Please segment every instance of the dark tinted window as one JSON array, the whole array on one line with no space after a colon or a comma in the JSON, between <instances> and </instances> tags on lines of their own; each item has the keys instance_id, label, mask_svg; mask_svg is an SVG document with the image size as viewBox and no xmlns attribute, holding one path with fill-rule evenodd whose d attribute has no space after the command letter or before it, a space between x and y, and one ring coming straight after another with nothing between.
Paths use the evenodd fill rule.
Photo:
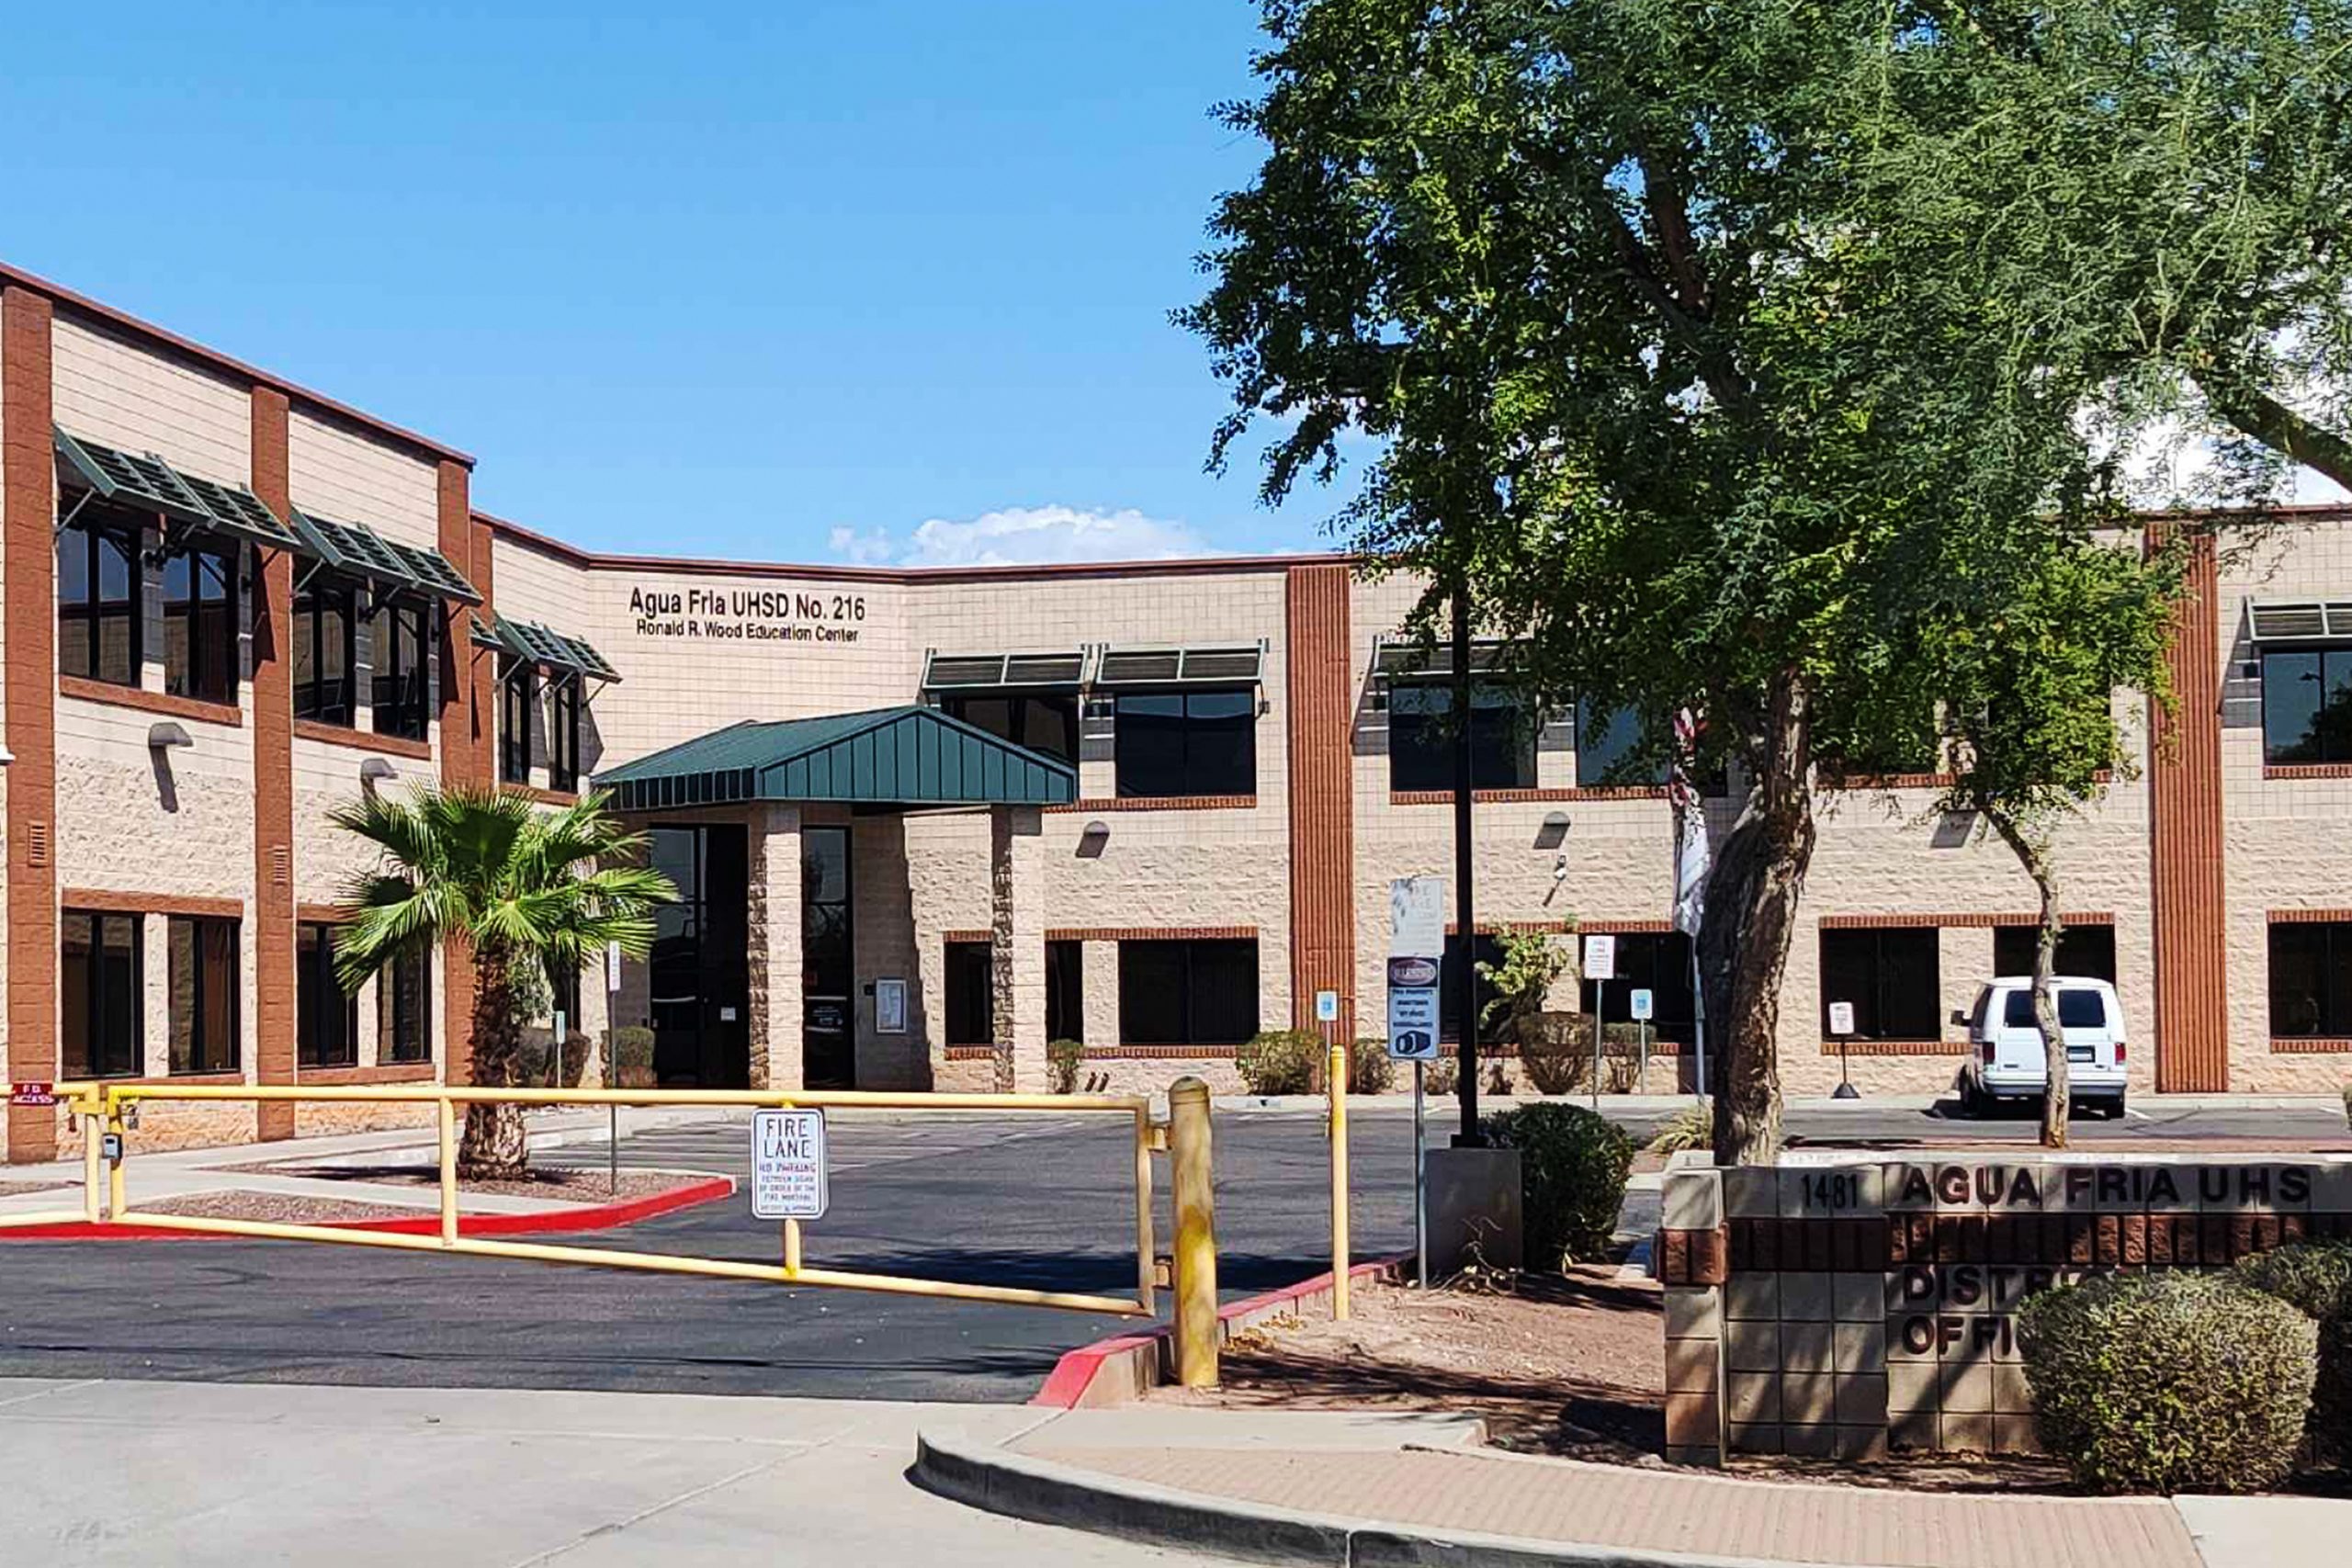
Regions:
<instances>
[{"instance_id":1,"label":"dark tinted window","mask_svg":"<svg viewBox=\"0 0 2352 1568\"><path fill-rule=\"evenodd\" d=\"M209 548L184 547L174 549L165 559L162 577L166 693L213 702L235 703L238 684L238 550L225 547Z\"/></svg>"},{"instance_id":2,"label":"dark tinted window","mask_svg":"<svg viewBox=\"0 0 2352 1568\"><path fill-rule=\"evenodd\" d=\"M63 1067L68 1077L131 1077L143 1072L141 918L136 914L68 911L62 913L61 1005Z\"/></svg>"},{"instance_id":3,"label":"dark tinted window","mask_svg":"<svg viewBox=\"0 0 2352 1568\"><path fill-rule=\"evenodd\" d=\"M2117 977L2114 929L2111 925L2069 925L2062 931L2054 957L2052 975L2105 979L2112 984ZM1995 934L1995 974L2004 976L2030 976L2033 974L2039 937L2038 927L2014 925L1996 928Z\"/></svg>"},{"instance_id":4,"label":"dark tinted window","mask_svg":"<svg viewBox=\"0 0 2352 1568\"><path fill-rule=\"evenodd\" d=\"M1930 927L1825 929L1819 938L1822 978L1822 1027L1827 1038L1827 1004L1842 1000L1853 1004L1856 1038L1865 1040L1932 1041L1940 1038L1939 975L1937 930Z\"/></svg>"},{"instance_id":5,"label":"dark tinted window","mask_svg":"<svg viewBox=\"0 0 2352 1568\"><path fill-rule=\"evenodd\" d=\"M1259 1029L1258 945L1254 939L1202 939L1198 940L1125 942L1119 943L1121 1037L1125 1043L1234 1046L1252 1038Z\"/></svg>"},{"instance_id":6,"label":"dark tinted window","mask_svg":"<svg viewBox=\"0 0 2352 1568\"><path fill-rule=\"evenodd\" d=\"M59 668L65 673L133 687L140 683L142 656L139 558L141 525L149 519L92 502L75 525L57 535Z\"/></svg>"},{"instance_id":7,"label":"dark tinted window","mask_svg":"<svg viewBox=\"0 0 2352 1568\"><path fill-rule=\"evenodd\" d=\"M531 664L508 656L502 659L500 740L501 775L503 782L529 784L532 763L532 732L538 690L537 668Z\"/></svg>"},{"instance_id":8,"label":"dark tinted window","mask_svg":"<svg viewBox=\"0 0 2352 1568\"><path fill-rule=\"evenodd\" d=\"M1130 797L1254 795L1256 694L1249 690L1120 694L1116 699L1115 761L1118 795Z\"/></svg>"},{"instance_id":9,"label":"dark tinted window","mask_svg":"<svg viewBox=\"0 0 2352 1568\"><path fill-rule=\"evenodd\" d=\"M948 1044L985 1044L994 1043L992 945L989 942L950 942L945 944L945 1013Z\"/></svg>"},{"instance_id":10,"label":"dark tinted window","mask_svg":"<svg viewBox=\"0 0 2352 1568\"><path fill-rule=\"evenodd\" d=\"M2282 764L2352 762L2352 648L2267 651L2260 660L2266 761Z\"/></svg>"},{"instance_id":11,"label":"dark tinted window","mask_svg":"<svg viewBox=\"0 0 2352 1568\"><path fill-rule=\"evenodd\" d=\"M426 605L414 600L394 599L378 609L372 622L373 677L371 686L372 724L377 733L410 739L424 739L427 734L432 621Z\"/></svg>"},{"instance_id":12,"label":"dark tinted window","mask_svg":"<svg viewBox=\"0 0 2352 1568\"><path fill-rule=\"evenodd\" d=\"M1441 963L1440 989L1440 1034L1442 1041L1457 1043L1462 1039L1461 1019L1462 973L1465 949L1458 933L1448 933ZM1503 962L1502 943L1492 934L1478 933L1470 952L1470 962L1494 966ZM1481 1016L1477 1039L1482 1043L1492 1042L1507 1031L1508 1021L1498 1016ZM1484 1015L1495 998L1490 981L1482 974L1477 978L1477 1009Z\"/></svg>"},{"instance_id":13,"label":"dark tinted window","mask_svg":"<svg viewBox=\"0 0 2352 1568\"><path fill-rule=\"evenodd\" d=\"M429 952L400 955L384 966L378 978L379 1027L378 1061L394 1063L422 1063L431 1059L430 1000L431 993L431 963Z\"/></svg>"},{"instance_id":14,"label":"dark tinted window","mask_svg":"<svg viewBox=\"0 0 2352 1568\"><path fill-rule=\"evenodd\" d=\"M939 705L943 712L1001 739L1071 764L1078 760L1079 699L1075 694L989 693L943 695Z\"/></svg>"},{"instance_id":15,"label":"dark tinted window","mask_svg":"<svg viewBox=\"0 0 2352 1568\"><path fill-rule=\"evenodd\" d=\"M1449 790L1453 786L1458 733L1451 719L1454 694L1451 686L1437 682L1398 682L1388 696L1390 787L1396 791ZM1474 685L1471 706L1471 779L1474 789L1527 789L1535 785L1535 728L1524 706L1509 689L1489 685Z\"/></svg>"},{"instance_id":16,"label":"dark tinted window","mask_svg":"<svg viewBox=\"0 0 2352 1568\"><path fill-rule=\"evenodd\" d=\"M2099 993L2080 987L2060 988L2058 995L2059 1021L2063 1028L2104 1028L2107 1022L2104 1000Z\"/></svg>"},{"instance_id":17,"label":"dark tinted window","mask_svg":"<svg viewBox=\"0 0 2352 1568\"><path fill-rule=\"evenodd\" d=\"M1623 932L1615 938L1614 977L1605 982L1587 980L1580 983L1579 1009L1590 1013L1597 999L1604 1024L1633 1022L1631 1001L1634 989L1648 989L1652 994L1651 1032L1654 1038L1690 1043L1694 1039L1695 1015L1690 942L1686 932Z\"/></svg>"},{"instance_id":18,"label":"dark tinted window","mask_svg":"<svg viewBox=\"0 0 2352 1568\"><path fill-rule=\"evenodd\" d=\"M1577 706L1577 784L1581 787L1614 785L1654 785L1666 784L1668 771L1663 763L1636 765L1633 760L1644 739L1638 714L1627 707L1607 714L1597 735L1591 728L1596 719L1591 706L1580 701Z\"/></svg>"},{"instance_id":19,"label":"dark tinted window","mask_svg":"<svg viewBox=\"0 0 2352 1568\"><path fill-rule=\"evenodd\" d=\"M298 1065L305 1066L345 1066L356 1065L357 1031L356 997L345 994L334 973L334 925L304 921L298 927Z\"/></svg>"},{"instance_id":20,"label":"dark tinted window","mask_svg":"<svg viewBox=\"0 0 2352 1568\"><path fill-rule=\"evenodd\" d=\"M232 919L172 916L167 922L170 1055L169 1070L175 1074L232 1072L239 1066L239 922Z\"/></svg>"},{"instance_id":21,"label":"dark tinted window","mask_svg":"<svg viewBox=\"0 0 2352 1568\"><path fill-rule=\"evenodd\" d=\"M2006 993L2003 1021L2006 1028L2034 1027L2035 1023L2032 998L2030 992L2022 990L2012 990Z\"/></svg>"},{"instance_id":22,"label":"dark tinted window","mask_svg":"<svg viewBox=\"0 0 2352 1568\"><path fill-rule=\"evenodd\" d=\"M550 685L548 748L549 787L561 792L578 789L582 691L580 680L574 676L559 679Z\"/></svg>"},{"instance_id":23,"label":"dark tinted window","mask_svg":"<svg viewBox=\"0 0 2352 1568\"><path fill-rule=\"evenodd\" d=\"M2352 1039L2352 922L2281 921L2268 927L2269 1029L2276 1039Z\"/></svg>"},{"instance_id":24,"label":"dark tinted window","mask_svg":"<svg viewBox=\"0 0 2352 1568\"><path fill-rule=\"evenodd\" d=\"M1046 1024L1048 1040L1069 1039L1084 1043L1083 942L1071 941L1057 941L1046 943Z\"/></svg>"},{"instance_id":25,"label":"dark tinted window","mask_svg":"<svg viewBox=\"0 0 2352 1568\"><path fill-rule=\"evenodd\" d=\"M350 586L316 581L295 598L292 610L294 707L296 717L349 728L356 723L356 689L355 655L356 592Z\"/></svg>"}]
</instances>

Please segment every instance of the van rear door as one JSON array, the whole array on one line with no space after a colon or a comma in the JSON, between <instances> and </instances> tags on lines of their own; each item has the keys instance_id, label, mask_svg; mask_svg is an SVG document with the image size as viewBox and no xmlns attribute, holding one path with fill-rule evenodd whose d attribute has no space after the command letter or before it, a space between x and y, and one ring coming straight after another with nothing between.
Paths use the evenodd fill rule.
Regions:
<instances>
[{"instance_id":1,"label":"van rear door","mask_svg":"<svg viewBox=\"0 0 2352 1568\"><path fill-rule=\"evenodd\" d=\"M2046 1063L2034 1015L2030 990L2021 987L2004 990L2000 1006L2000 1023L1996 1032L1997 1067L2006 1076L2021 1076L2037 1078L2046 1075Z\"/></svg>"},{"instance_id":2,"label":"van rear door","mask_svg":"<svg viewBox=\"0 0 2352 1568\"><path fill-rule=\"evenodd\" d=\"M2114 1031L2110 1026L2105 995L2100 989L2087 987L2061 987L2057 998L2059 1019L2070 1065L2089 1066L2109 1069L2114 1066Z\"/></svg>"}]
</instances>

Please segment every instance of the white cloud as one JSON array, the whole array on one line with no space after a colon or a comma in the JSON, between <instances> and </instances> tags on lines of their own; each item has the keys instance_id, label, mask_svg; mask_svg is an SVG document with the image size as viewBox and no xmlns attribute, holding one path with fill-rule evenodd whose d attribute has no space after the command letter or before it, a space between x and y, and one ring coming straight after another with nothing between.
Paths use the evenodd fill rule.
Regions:
<instances>
[{"instance_id":1,"label":"white cloud","mask_svg":"<svg viewBox=\"0 0 2352 1568\"><path fill-rule=\"evenodd\" d=\"M1109 511L1049 506L1001 508L967 520L929 519L918 525L901 548L885 529L835 527L828 538L833 552L860 564L889 562L914 568L1043 564L1091 561L1161 559L1219 554L1182 522L1152 518L1133 508Z\"/></svg>"}]
</instances>

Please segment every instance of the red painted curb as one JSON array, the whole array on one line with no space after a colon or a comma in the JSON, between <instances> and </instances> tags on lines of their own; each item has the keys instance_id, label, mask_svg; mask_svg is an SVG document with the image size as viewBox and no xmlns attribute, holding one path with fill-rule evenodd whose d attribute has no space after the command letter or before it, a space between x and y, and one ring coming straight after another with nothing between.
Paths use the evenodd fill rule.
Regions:
<instances>
[{"instance_id":1,"label":"red painted curb","mask_svg":"<svg viewBox=\"0 0 2352 1568\"><path fill-rule=\"evenodd\" d=\"M458 1233L464 1236L492 1236L617 1228L668 1213L727 1198L737 1190L732 1179L715 1177L648 1196L619 1202L536 1213L461 1215ZM0 1231L0 1240L251 1240L263 1238L131 1224L91 1224L85 1221ZM405 1235L437 1235L440 1224L437 1213L405 1218L319 1223L321 1228Z\"/></svg>"},{"instance_id":2,"label":"red painted curb","mask_svg":"<svg viewBox=\"0 0 2352 1568\"><path fill-rule=\"evenodd\" d=\"M1077 1407L1104 1364L1114 1358L1167 1343L1172 1334L1172 1325L1162 1325L1147 1334L1115 1336L1065 1352L1028 1404L1064 1409ZM1332 1274L1329 1269L1297 1283L1227 1304L1218 1313L1218 1321L1225 1325L1264 1314L1329 1289ZM1412 1254L1354 1265L1349 1271L1351 1280L1390 1273L1411 1264Z\"/></svg>"}]
</instances>

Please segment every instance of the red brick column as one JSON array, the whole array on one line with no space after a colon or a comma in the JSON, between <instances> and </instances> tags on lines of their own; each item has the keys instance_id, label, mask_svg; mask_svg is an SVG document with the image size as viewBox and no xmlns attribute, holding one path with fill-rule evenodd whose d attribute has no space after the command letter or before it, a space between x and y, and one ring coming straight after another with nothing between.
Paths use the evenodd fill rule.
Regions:
<instances>
[{"instance_id":1,"label":"red brick column","mask_svg":"<svg viewBox=\"0 0 2352 1568\"><path fill-rule=\"evenodd\" d=\"M52 307L49 299L21 288L0 289L0 551L5 551L6 735L14 761L7 773L7 1076L14 1080L48 1080L59 1075L57 889L53 851L55 824L55 492L52 443ZM8 1108L6 1157L19 1164L54 1156L56 1116L49 1108Z\"/></svg>"},{"instance_id":2,"label":"red brick column","mask_svg":"<svg viewBox=\"0 0 2352 1568\"><path fill-rule=\"evenodd\" d=\"M296 899L292 868L293 807L291 615L295 565L289 553L280 550L264 553L255 581L252 620L254 840L255 1066L262 1084L294 1083L297 1056ZM251 477L254 495L281 518L290 510L289 402L284 392L257 386L251 395ZM257 1134L263 1140L288 1139L295 1134L295 1106L266 1102L257 1107Z\"/></svg>"},{"instance_id":3,"label":"red brick column","mask_svg":"<svg viewBox=\"0 0 2352 1568\"><path fill-rule=\"evenodd\" d=\"M2173 1092L2219 1092L2230 1087L2220 730L2221 680L2218 613L2218 569L2211 535L2196 536L2166 657L2178 705L2173 716L2156 715L2152 728L2151 841L2157 1089ZM2153 548L2163 537L2153 528L2147 536Z\"/></svg>"},{"instance_id":4,"label":"red brick column","mask_svg":"<svg viewBox=\"0 0 2352 1568\"><path fill-rule=\"evenodd\" d=\"M473 520L469 500L469 469L459 462L443 459L437 470L437 516L439 550L480 590L486 603L480 612L455 605L445 625L440 708L441 781L445 789L466 785L486 787L492 783L494 660L471 645L470 629L475 614L486 615L492 590L492 536L489 526ZM469 953L461 942L445 944L445 1077L450 1083L470 1082L473 967Z\"/></svg>"},{"instance_id":5,"label":"red brick column","mask_svg":"<svg viewBox=\"0 0 2352 1568\"><path fill-rule=\"evenodd\" d=\"M1336 990L1340 999L1336 1038L1351 1043L1355 1035L1355 937L1351 735L1354 709L1354 672L1351 657L1350 568L1336 564L1292 567L1286 579L1291 946L1294 1027L1315 1029L1314 995L1319 989Z\"/></svg>"}]
</instances>

